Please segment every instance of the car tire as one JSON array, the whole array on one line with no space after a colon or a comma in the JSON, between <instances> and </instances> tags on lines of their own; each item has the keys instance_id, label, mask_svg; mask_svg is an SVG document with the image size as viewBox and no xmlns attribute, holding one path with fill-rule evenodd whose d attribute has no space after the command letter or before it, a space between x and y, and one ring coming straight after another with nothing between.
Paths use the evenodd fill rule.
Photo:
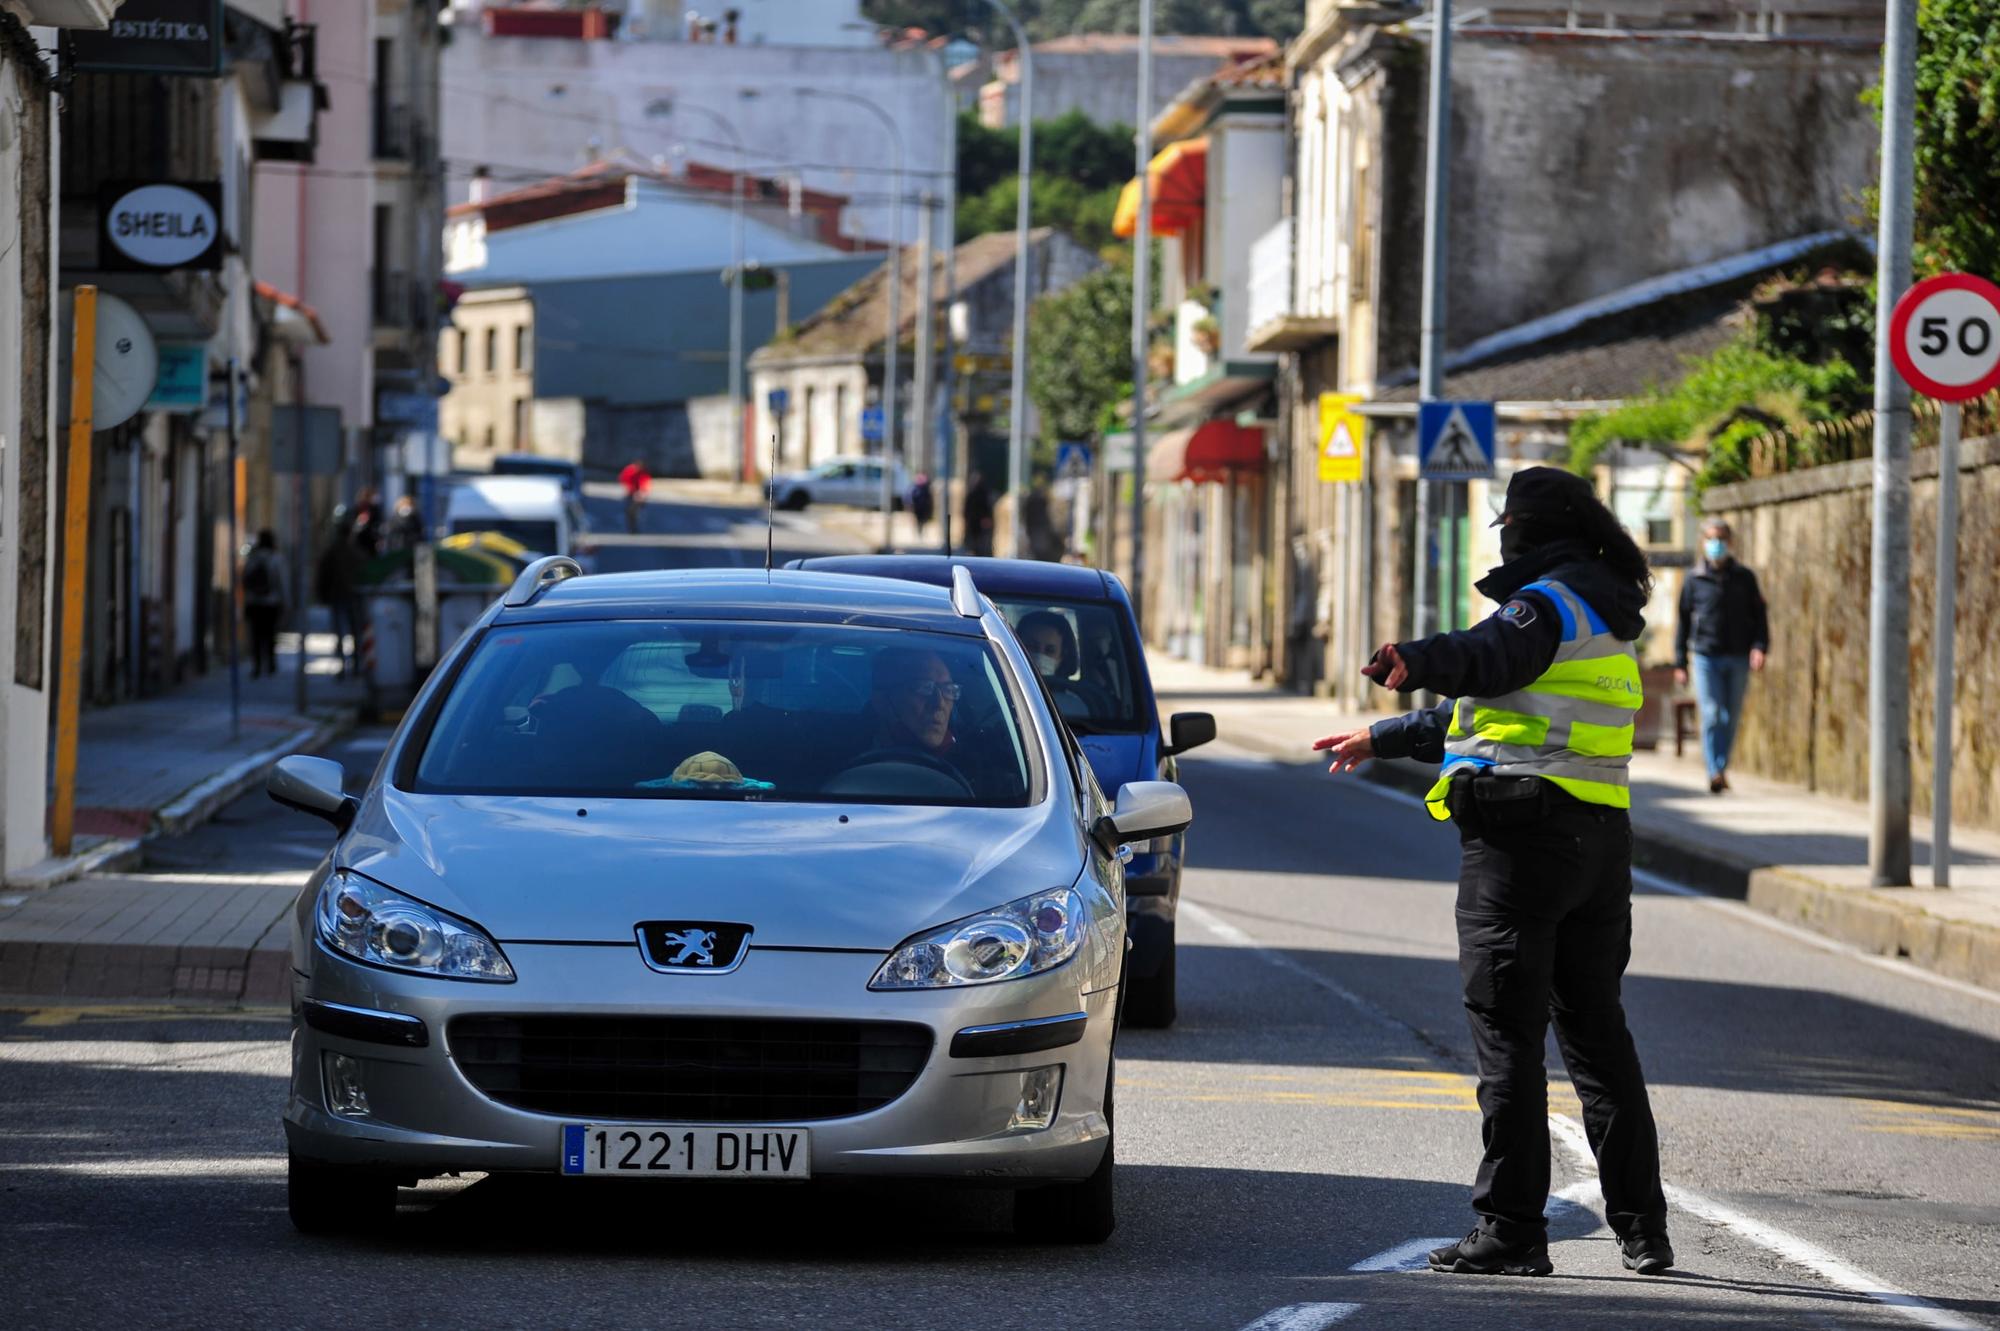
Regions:
<instances>
[{"instance_id":1,"label":"car tire","mask_svg":"<svg viewBox=\"0 0 2000 1331\"><path fill-rule=\"evenodd\" d=\"M1151 977L1129 978L1122 1018L1126 1025L1141 1029L1162 1029L1172 1026L1177 1016L1176 981L1176 950L1173 929L1170 924L1166 938L1166 954L1157 971Z\"/></svg>"},{"instance_id":2,"label":"car tire","mask_svg":"<svg viewBox=\"0 0 2000 1331\"><path fill-rule=\"evenodd\" d=\"M394 1218L398 1192L396 1180L392 1176L314 1162L292 1154L288 1156L288 1213L295 1228L305 1234L355 1234L379 1231Z\"/></svg>"},{"instance_id":3,"label":"car tire","mask_svg":"<svg viewBox=\"0 0 2000 1331\"><path fill-rule=\"evenodd\" d=\"M1107 1076L1104 1105L1107 1124L1112 1126L1100 1163L1086 1179L1015 1191L1013 1226L1015 1235L1026 1242L1067 1245L1093 1245L1105 1242L1115 1230L1115 1128L1113 1108L1115 1053Z\"/></svg>"},{"instance_id":4,"label":"car tire","mask_svg":"<svg viewBox=\"0 0 2000 1331\"><path fill-rule=\"evenodd\" d=\"M805 510L811 502L809 493L797 488L786 493L779 507L787 511L797 512Z\"/></svg>"}]
</instances>

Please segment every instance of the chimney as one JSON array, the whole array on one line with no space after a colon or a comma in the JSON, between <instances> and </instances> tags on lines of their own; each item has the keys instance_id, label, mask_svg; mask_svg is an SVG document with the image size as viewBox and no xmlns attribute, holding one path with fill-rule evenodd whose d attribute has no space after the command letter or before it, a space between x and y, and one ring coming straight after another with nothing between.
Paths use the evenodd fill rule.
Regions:
<instances>
[{"instance_id":1,"label":"chimney","mask_svg":"<svg viewBox=\"0 0 2000 1331\"><path fill-rule=\"evenodd\" d=\"M476 167L472 174L469 190L469 201L475 204L483 204L490 195L491 175L489 167L483 164Z\"/></svg>"},{"instance_id":2,"label":"chimney","mask_svg":"<svg viewBox=\"0 0 2000 1331\"><path fill-rule=\"evenodd\" d=\"M725 24L723 40L726 45L737 45L740 11L734 8L725 10Z\"/></svg>"}]
</instances>

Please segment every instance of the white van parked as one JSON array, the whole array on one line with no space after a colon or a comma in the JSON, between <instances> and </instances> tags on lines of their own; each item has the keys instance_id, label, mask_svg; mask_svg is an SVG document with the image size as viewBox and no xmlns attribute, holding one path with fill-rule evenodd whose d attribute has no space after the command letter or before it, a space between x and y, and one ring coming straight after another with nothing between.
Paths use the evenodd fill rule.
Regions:
<instances>
[{"instance_id":1,"label":"white van parked","mask_svg":"<svg viewBox=\"0 0 2000 1331\"><path fill-rule=\"evenodd\" d=\"M483 531L497 531L538 554L581 556L590 553L583 540L581 511L557 479L542 476L467 476L454 485L447 500L444 522L446 535Z\"/></svg>"}]
</instances>

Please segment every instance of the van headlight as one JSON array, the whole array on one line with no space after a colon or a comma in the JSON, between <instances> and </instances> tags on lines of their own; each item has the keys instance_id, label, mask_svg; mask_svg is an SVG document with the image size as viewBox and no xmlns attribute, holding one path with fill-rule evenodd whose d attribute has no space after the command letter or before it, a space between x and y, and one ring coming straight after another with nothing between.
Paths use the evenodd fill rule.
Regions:
<instances>
[{"instance_id":1,"label":"van headlight","mask_svg":"<svg viewBox=\"0 0 2000 1331\"><path fill-rule=\"evenodd\" d=\"M1053 969L1067 962L1078 950L1087 926L1083 904L1075 891L1067 888L1028 896L983 913L913 937L899 946L882 965L868 987L874 990L920 989L964 986L1024 977Z\"/></svg>"},{"instance_id":2,"label":"van headlight","mask_svg":"<svg viewBox=\"0 0 2000 1331\"><path fill-rule=\"evenodd\" d=\"M446 978L494 982L513 982L517 978L496 942L477 927L357 875L337 870L323 884L315 907L318 939L333 951L368 964Z\"/></svg>"}]
</instances>

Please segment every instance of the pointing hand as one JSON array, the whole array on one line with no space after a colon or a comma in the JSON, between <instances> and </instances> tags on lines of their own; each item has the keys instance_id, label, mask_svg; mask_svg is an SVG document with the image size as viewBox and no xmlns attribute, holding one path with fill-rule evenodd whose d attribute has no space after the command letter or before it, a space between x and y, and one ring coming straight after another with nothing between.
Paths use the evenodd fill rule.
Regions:
<instances>
[{"instance_id":1,"label":"pointing hand","mask_svg":"<svg viewBox=\"0 0 2000 1331\"><path fill-rule=\"evenodd\" d=\"M1314 742L1314 751L1332 750L1333 761L1328 770L1332 775L1355 770L1362 761L1373 757L1372 734L1366 728L1356 731L1324 737Z\"/></svg>"},{"instance_id":2,"label":"pointing hand","mask_svg":"<svg viewBox=\"0 0 2000 1331\"><path fill-rule=\"evenodd\" d=\"M1361 673L1392 691L1400 691L1408 680L1408 672L1406 664L1393 644L1384 644L1366 666L1361 667Z\"/></svg>"}]
</instances>

